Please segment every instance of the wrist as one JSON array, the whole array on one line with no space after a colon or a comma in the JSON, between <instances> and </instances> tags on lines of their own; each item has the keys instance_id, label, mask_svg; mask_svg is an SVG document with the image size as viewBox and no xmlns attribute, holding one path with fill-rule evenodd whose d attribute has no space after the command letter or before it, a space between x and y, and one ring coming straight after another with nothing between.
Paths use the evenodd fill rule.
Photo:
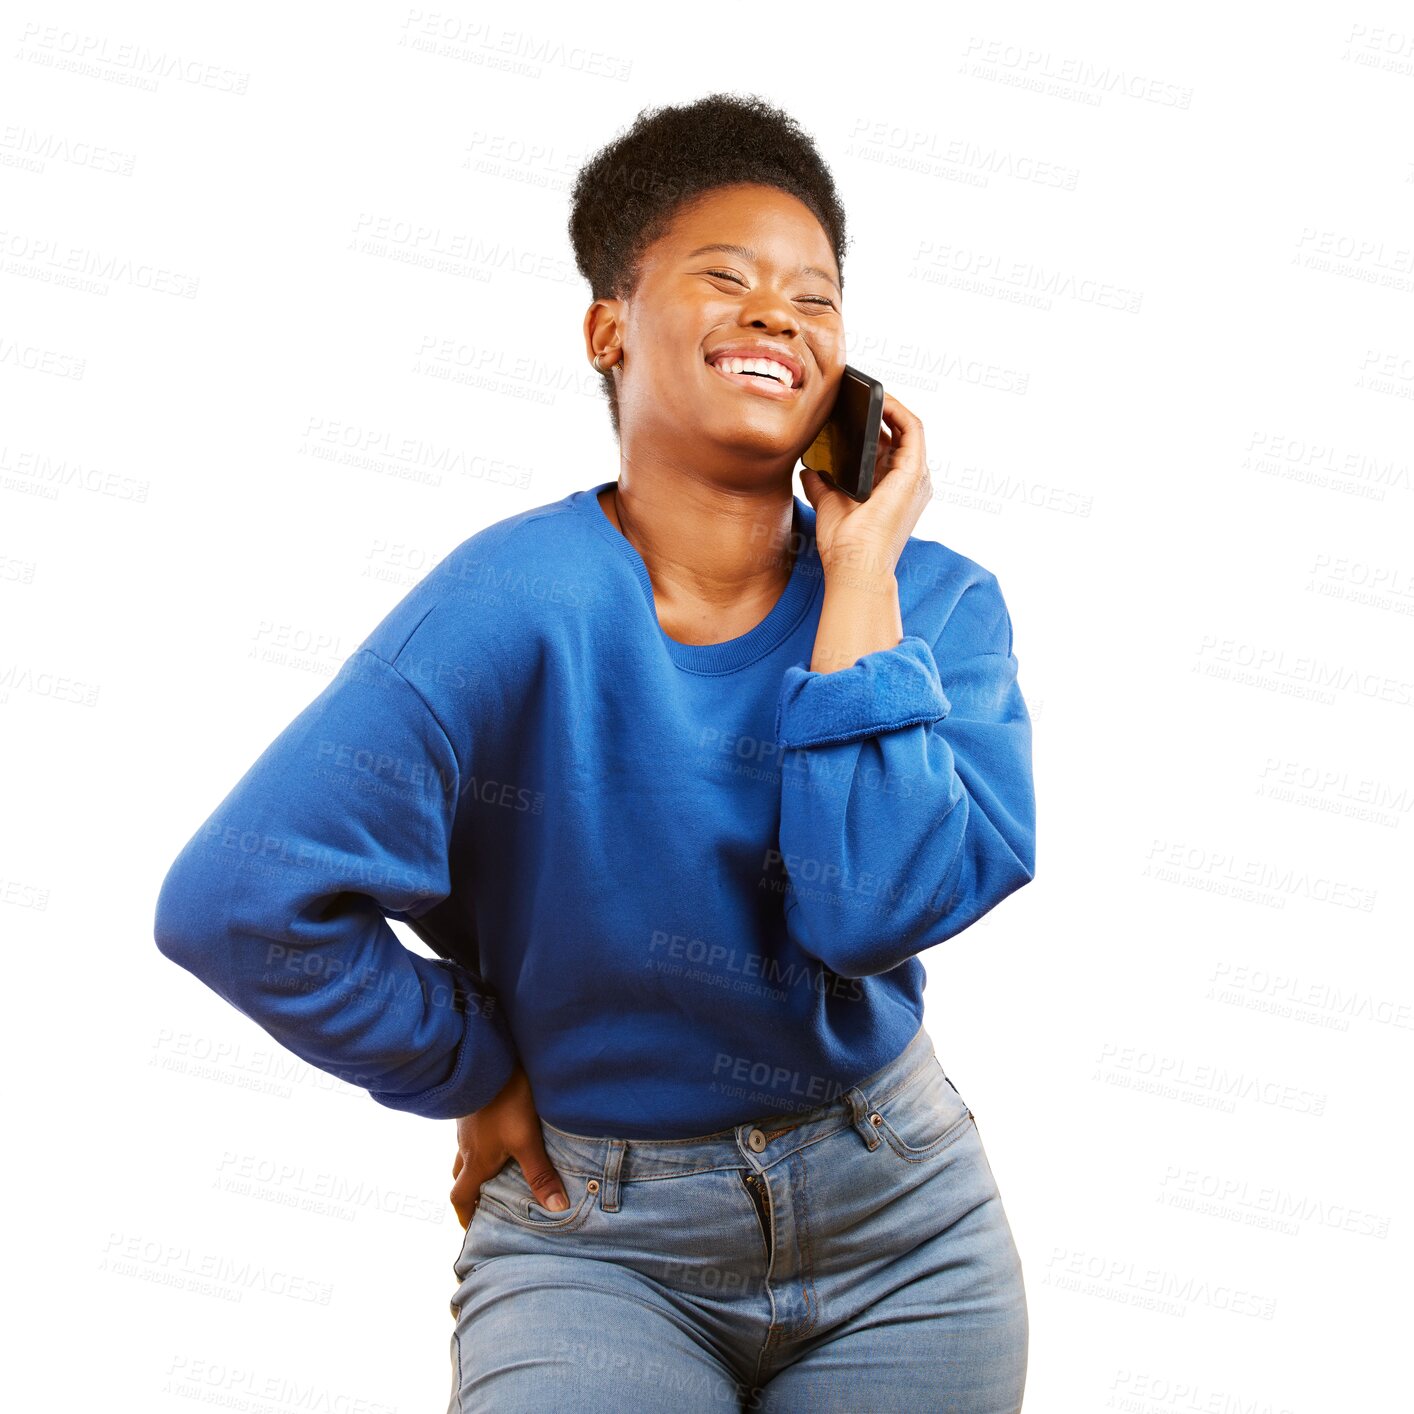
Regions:
<instances>
[{"instance_id":1,"label":"wrist","mask_svg":"<svg viewBox=\"0 0 1414 1414\"><path fill-rule=\"evenodd\" d=\"M811 671L828 673L849 667L867 653L896 646L903 635L896 578L890 573L886 575L827 576L819 622L810 665Z\"/></svg>"},{"instance_id":2,"label":"wrist","mask_svg":"<svg viewBox=\"0 0 1414 1414\"><path fill-rule=\"evenodd\" d=\"M895 581L897 555L890 548L871 541L853 541L848 544L834 547L820 555L822 568L827 585L832 581L844 584L857 584L867 589L878 587L879 592Z\"/></svg>"},{"instance_id":3,"label":"wrist","mask_svg":"<svg viewBox=\"0 0 1414 1414\"><path fill-rule=\"evenodd\" d=\"M867 605L881 598L898 597L898 584L896 576L890 571L869 570L849 565L843 565L833 569L826 569L824 576L824 593L837 601L856 600Z\"/></svg>"}]
</instances>

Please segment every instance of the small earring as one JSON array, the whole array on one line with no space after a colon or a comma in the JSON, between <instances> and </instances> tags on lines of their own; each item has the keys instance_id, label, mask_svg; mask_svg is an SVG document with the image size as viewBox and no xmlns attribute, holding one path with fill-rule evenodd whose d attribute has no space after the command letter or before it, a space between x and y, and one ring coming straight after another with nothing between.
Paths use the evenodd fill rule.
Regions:
<instances>
[{"instance_id":1,"label":"small earring","mask_svg":"<svg viewBox=\"0 0 1414 1414\"><path fill-rule=\"evenodd\" d=\"M595 370L602 375L606 372L600 365L600 356L597 352L592 359Z\"/></svg>"}]
</instances>

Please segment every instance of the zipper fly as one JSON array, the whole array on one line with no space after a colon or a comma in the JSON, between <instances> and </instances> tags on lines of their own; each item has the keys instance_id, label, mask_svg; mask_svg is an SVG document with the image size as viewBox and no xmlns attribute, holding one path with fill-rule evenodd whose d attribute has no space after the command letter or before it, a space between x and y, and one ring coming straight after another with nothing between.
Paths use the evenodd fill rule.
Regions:
<instances>
[{"instance_id":1,"label":"zipper fly","mask_svg":"<svg viewBox=\"0 0 1414 1414\"><path fill-rule=\"evenodd\" d=\"M768 1257L773 1249L769 1190L763 1177L754 1173L742 1171L743 1180L753 1202L766 1246Z\"/></svg>"}]
</instances>

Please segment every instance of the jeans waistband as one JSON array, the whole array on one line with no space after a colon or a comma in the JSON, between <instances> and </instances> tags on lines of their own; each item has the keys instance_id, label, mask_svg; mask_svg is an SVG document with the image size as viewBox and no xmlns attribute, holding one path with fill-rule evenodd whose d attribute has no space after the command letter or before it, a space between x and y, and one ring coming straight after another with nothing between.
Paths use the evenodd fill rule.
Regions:
<instances>
[{"instance_id":1,"label":"jeans waistband","mask_svg":"<svg viewBox=\"0 0 1414 1414\"><path fill-rule=\"evenodd\" d=\"M837 1100L793 1115L768 1114L713 1133L681 1139L629 1139L575 1135L559 1129L542 1119L547 1154L559 1171L602 1179L601 1202L606 1209L616 1209L618 1183L685 1176L714 1169L750 1167L762 1172L787 1155L852 1125L871 1150L881 1141L868 1119L870 1113L897 1093L924 1066L934 1062L934 1046L922 1025L897 1058L846 1089Z\"/></svg>"}]
</instances>

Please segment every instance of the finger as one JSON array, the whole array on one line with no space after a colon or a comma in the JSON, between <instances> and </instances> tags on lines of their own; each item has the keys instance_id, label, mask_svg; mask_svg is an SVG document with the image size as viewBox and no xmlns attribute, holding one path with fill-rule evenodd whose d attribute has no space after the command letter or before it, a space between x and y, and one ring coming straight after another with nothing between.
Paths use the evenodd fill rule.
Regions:
<instances>
[{"instance_id":1,"label":"finger","mask_svg":"<svg viewBox=\"0 0 1414 1414\"><path fill-rule=\"evenodd\" d=\"M923 438L922 422L910 415L903 416L896 409L884 415L880 428L881 456L886 466L891 466L913 451Z\"/></svg>"},{"instance_id":2,"label":"finger","mask_svg":"<svg viewBox=\"0 0 1414 1414\"><path fill-rule=\"evenodd\" d=\"M895 440L885 425L881 424L877 440L876 465L876 476L881 476L888 469L892 447Z\"/></svg>"},{"instance_id":3,"label":"finger","mask_svg":"<svg viewBox=\"0 0 1414 1414\"><path fill-rule=\"evenodd\" d=\"M551 1211L562 1211L568 1208L568 1200L561 1180L544 1149L543 1142L538 1135L532 1135L514 1155L537 1201Z\"/></svg>"},{"instance_id":4,"label":"finger","mask_svg":"<svg viewBox=\"0 0 1414 1414\"><path fill-rule=\"evenodd\" d=\"M886 394L884 408L892 433L885 452L883 439L884 429L881 424L880 470L876 475L876 482L891 479L894 483L891 494L902 496L912 493L926 500L931 494L926 458L923 423L920 418L891 396ZM910 466L915 474L907 477L890 477L889 473L901 466Z\"/></svg>"},{"instance_id":5,"label":"finger","mask_svg":"<svg viewBox=\"0 0 1414 1414\"><path fill-rule=\"evenodd\" d=\"M905 428L921 427L921 419L891 394L885 393L882 405L882 420L891 427L897 426Z\"/></svg>"},{"instance_id":6,"label":"finger","mask_svg":"<svg viewBox=\"0 0 1414 1414\"><path fill-rule=\"evenodd\" d=\"M450 1189L449 1199L464 1229L468 1225L479 1201L482 1181L476 1179L470 1168L467 1168Z\"/></svg>"}]
</instances>

